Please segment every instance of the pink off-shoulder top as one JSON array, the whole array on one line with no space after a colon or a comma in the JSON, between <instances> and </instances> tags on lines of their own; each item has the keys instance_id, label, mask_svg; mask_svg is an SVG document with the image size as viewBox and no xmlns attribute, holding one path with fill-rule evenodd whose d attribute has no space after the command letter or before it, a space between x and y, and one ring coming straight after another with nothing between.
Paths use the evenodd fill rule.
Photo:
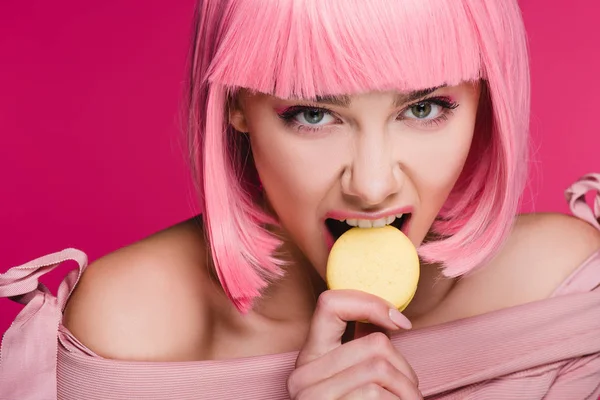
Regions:
<instances>
[{"instance_id":1,"label":"pink off-shoulder top","mask_svg":"<svg viewBox=\"0 0 600 400\"><path fill-rule=\"evenodd\" d=\"M63 308L87 264L86 254L74 249L67 249L12 268L0 275L0 297L7 297L26 305L3 337L0 358L0 400L129 400L170 399L191 400L208 399L269 400L287 399L286 379L293 370L297 352L218 361L160 362L122 361L102 358L81 344L61 323ZM600 248L566 279L550 298L436 326L405 332L391 339L410 363L419 377L421 390L426 399L563 400L597 399L600 395ZM565 192L573 214L600 230L600 174L587 174ZM67 273L55 297L37 278L67 260L75 260L79 267ZM590 189L597 192L593 211L585 201L585 195Z\"/></svg>"}]
</instances>

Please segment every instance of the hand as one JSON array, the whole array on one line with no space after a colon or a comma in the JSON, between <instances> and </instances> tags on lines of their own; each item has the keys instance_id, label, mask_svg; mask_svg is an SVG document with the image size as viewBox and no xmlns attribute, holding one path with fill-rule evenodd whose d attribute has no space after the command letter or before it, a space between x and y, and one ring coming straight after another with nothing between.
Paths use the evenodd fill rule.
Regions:
<instances>
[{"instance_id":1,"label":"hand","mask_svg":"<svg viewBox=\"0 0 600 400\"><path fill-rule=\"evenodd\" d=\"M296 368L287 381L289 395L294 400L313 400L390 399L412 400L423 399L418 387L418 379L411 367L391 343L388 337L382 332L375 332L342 345L342 336L346 329L348 321L365 321L388 330L397 330L401 328L410 328L410 322L395 310L392 305L374 295L354 290L329 290L322 293L318 300L306 341L297 358ZM392 309L397 312L394 317L398 324L392 321L390 311Z\"/></svg>"}]
</instances>

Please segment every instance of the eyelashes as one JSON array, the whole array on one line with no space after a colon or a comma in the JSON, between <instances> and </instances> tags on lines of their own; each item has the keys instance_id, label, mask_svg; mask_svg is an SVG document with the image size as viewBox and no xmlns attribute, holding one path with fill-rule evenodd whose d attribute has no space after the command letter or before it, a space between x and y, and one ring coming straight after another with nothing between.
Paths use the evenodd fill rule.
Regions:
<instances>
[{"instance_id":1,"label":"eyelashes","mask_svg":"<svg viewBox=\"0 0 600 400\"><path fill-rule=\"evenodd\" d=\"M404 121L411 126L422 129L429 129L434 128L447 121L459 104L453 101L448 97L430 97L408 105L398 113L396 120ZM335 116L334 112L322 106L302 105L289 107L277 113L279 117L287 127L300 131L304 131L317 132L322 131L334 125L342 123L341 119Z\"/></svg>"}]
</instances>

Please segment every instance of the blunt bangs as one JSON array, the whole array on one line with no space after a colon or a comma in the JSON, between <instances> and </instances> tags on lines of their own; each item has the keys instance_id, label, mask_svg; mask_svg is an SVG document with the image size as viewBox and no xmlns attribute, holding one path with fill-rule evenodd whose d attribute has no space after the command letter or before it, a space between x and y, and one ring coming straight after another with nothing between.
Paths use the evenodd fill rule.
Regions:
<instances>
[{"instance_id":1,"label":"blunt bangs","mask_svg":"<svg viewBox=\"0 0 600 400\"><path fill-rule=\"evenodd\" d=\"M454 0L405 1L375 0L250 0L232 2L224 14L224 27L223 38L210 65L207 77L210 83L231 87L242 87L284 98L314 98L320 95L333 95L392 90L407 91L438 86L444 84L451 85L482 78L480 51L472 21L462 2Z\"/></svg>"}]
</instances>

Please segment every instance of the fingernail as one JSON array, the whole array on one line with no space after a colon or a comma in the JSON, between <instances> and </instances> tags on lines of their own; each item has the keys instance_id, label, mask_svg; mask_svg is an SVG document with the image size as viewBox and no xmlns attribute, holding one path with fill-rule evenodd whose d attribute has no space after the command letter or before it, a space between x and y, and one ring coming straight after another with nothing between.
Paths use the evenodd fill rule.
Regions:
<instances>
[{"instance_id":1,"label":"fingernail","mask_svg":"<svg viewBox=\"0 0 600 400\"><path fill-rule=\"evenodd\" d=\"M399 327L405 329L410 329L412 328L412 324L409 319L396 309L390 309L389 312L389 317L392 322Z\"/></svg>"}]
</instances>

